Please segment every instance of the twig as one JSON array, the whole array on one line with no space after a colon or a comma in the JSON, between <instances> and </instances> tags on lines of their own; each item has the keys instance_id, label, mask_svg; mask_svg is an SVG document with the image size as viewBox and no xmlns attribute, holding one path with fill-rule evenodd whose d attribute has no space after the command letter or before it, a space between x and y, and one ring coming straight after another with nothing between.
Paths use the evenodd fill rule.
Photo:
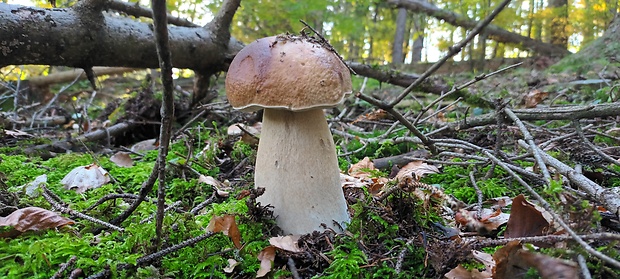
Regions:
<instances>
[{"instance_id":1,"label":"twig","mask_svg":"<svg viewBox=\"0 0 620 279\"><path fill-rule=\"evenodd\" d=\"M60 264L60 268L59 269L50 279L54 279L61 278L64 272L76 262L77 258L76 256L72 256L66 263Z\"/></svg>"},{"instance_id":2,"label":"twig","mask_svg":"<svg viewBox=\"0 0 620 279\"><path fill-rule=\"evenodd\" d=\"M291 276L295 279L299 279L301 278L295 265L293 258L289 257L287 261L287 265L289 269L290 273L291 271Z\"/></svg>"},{"instance_id":3,"label":"twig","mask_svg":"<svg viewBox=\"0 0 620 279\"><path fill-rule=\"evenodd\" d=\"M620 166L620 161L619 161L615 159L603 152L595 145L590 142L585 136L581 127L581 125L578 120L574 120L573 125L577 134L582 141L593 151L600 156L601 156L601 158L609 163L614 164Z\"/></svg>"},{"instance_id":4,"label":"twig","mask_svg":"<svg viewBox=\"0 0 620 279\"><path fill-rule=\"evenodd\" d=\"M603 204L605 208L617 216L620 214L620 195L619 195L610 189L604 188L586 177L584 175L577 172L571 167L556 159L548 154L541 152L542 157L545 162L556 169L556 171L568 178L570 182L577 186ZM519 141L519 145L524 148L530 148L525 142Z\"/></svg>"},{"instance_id":5,"label":"twig","mask_svg":"<svg viewBox=\"0 0 620 279\"><path fill-rule=\"evenodd\" d=\"M159 251L155 253L147 255L137 259L136 262L137 265L140 266L147 264L166 255L191 245L195 245L197 243L214 235L214 232L208 232L201 235L184 241L178 244L165 249Z\"/></svg>"},{"instance_id":6,"label":"twig","mask_svg":"<svg viewBox=\"0 0 620 279\"><path fill-rule=\"evenodd\" d=\"M543 160L539 151L540 150L536 145L533 137L528 130L517 116L513 113L511 109L505 107L504 111L506 114L519 128L528 144L530 145L532 153L542 173L546 183L551 183L551 177L544 161Z\"/></svg>"},{"instance_id":7,"label":"twig","mask_svg":"<svg viewBox=\"0 0 620 279\"><path fill-rule=\"evenodd\" d=\"M300 19L299 21L303 24L319 37L321 44L322 45L335 54L338 58L349 70L352 74L357 75L357 74L344 60L340 55L326 39L318 32L312 27L304 21Z\"/></svg>"},{"instance_id":8,"label":"twig","mask_svg":"<svg viewBox=\"0 0 620 279\"><path fill-rule=\"evenodd\" d=\"M87 220L91 222L105 227L111 229L122 232L125 230L112 224L106 222L87 215L73 210L61 205L62 204L53 197L56 195L44 186L41 186L43 191L42 192L42 196L51 204L54 209L59 211L62 213L68 214L75 217Z\"/></svg>"},{"instance_id":9,"label":"twig","mask_svg":"<svg viewBox=\"0 0 620 279\"><path fill-rule=\"evenodd\" d=\"M174 114L174 98L173 94L174 90L172 74L171 52L169 46L169 40L166 9L166 0L151 0L151 4L153 12L153 30L161 72L160 76L162 81L163 89L161 112L160 142L159 151L157 159L158 163L157 166L159 185L158 183L157 198L156 231L155 247L160 247L163 230L163 224L165 201L166 175L165 171L166 163L166 158L171 137L172 121Z\"/></svg>"},{"instance_id":10,"label":"twig","mask_svg":"<svg viewBox=\"0 0 620 279\"><path fill-rule=\"evenodd\" d=\"M577 261L579 265L583 279L591 279L592 277L587 265L586 261L583 255L579 254L577 257Z\"/></svg>"},{"instance_id":11,"label":"twig","mask_svg":"<svg viewBox=\"0 0 620 279\"><path fill-rule=\"evenodd\" d=\"M84 211L89 211L109 200L122 198L120 199L138 199L139 197L138 195L132 194L108 194L100 199L92 205L85 209Z\"/></svg>"},{"instance_id":12,"label":"twig","mask_svg":"<svg viewBox=\"0 0 620 279\"><path fill-rule=\"evenodd\" d=\"M566 232L578 243L587 251L591 254L602 260L607 263L616 267L616 268L620 268L620 263L614 259L598 251L592 247L581 238L573 231L571 227L567 225L561 217L553 210L548 202L544 199L528 184L520 177L508 167L507 167L505 163L501 161L490 153L487 149L481 149L482 153L484 154L503 168L508 173L518 181L520 185L527 189L534 198L539 201L540 204Z\"/></svg>"},{"instance_id":13,"label":"twig","mask_svg":"<svg viewBox=\"0 0 620 279\"><path fill-rule=\"evenodd\" d=\"M80 79L81 75L81 73L76 76L76 77L71 83L62 87L46 105L32 116L32 122L30 126L30 128L32 128L34 123L35 118L36 119L47 111L52 104L68 89L72 86Z\"/></svg>"},{"instance_id":14,"label":"twig","mask_svg":"<svg viewBox=\"0 0 620 279\"><path fill-rule=\"evenodd\" d=\"M197 215L199 211L206 207L208 205L212 203L218 198L217 194L217 190L214 190L213 195L212 193L211 197L197 205L189 211L193 215Z\"/></svg>"},{"instance_id":15,"label":"twig","mask_svg":"<svg viewBox=\"0 0 620 279\"><path fill-rule=\"evenodd\" d=\"M482 211L483 194L482 192L478 186L475 179L474 175L474 171L470 171L469 174L470 181L476 192L478 200L477 201L477 211L476 213L477 221L479 221L483 218L481 217Z\"/></svg>"},{"instance_id":16,"label":"twig","mask_svg":"<svg viewBox=\"0 0 620 279\"><path fill-rule=\"evenodd\" d=\"M151 9L144 7L139 6L138 3L134 4L126 2L118 1L106 1L106 7L110 9L119 11L135 17L143 17L152 18L153 13ZM188 20L179 17L175 17L168 13L168 22L175 25L179 26L192 27L199 27L199 25L195 24Z\"/></svg>"},{"instance_id":17,"label":"twig","mask_svg":"<svg viewBox=\"0 0 620 279\"><path fill-rule=\"evenodd\" d=\"M400 274L402 271L402 266L404 262L404 259L406 255L408 250L408 246L412 245L415 239L416 238L410 238L405 244L404 246L399 253L397 261L394 269L395 271L395 273Z\"/></svg>"},{"instance_id":18,"label":"twig","mask_svg":"<svg viewBox=\"0 0 620 279\"><path fill-rule=\"evenodd\" d=\"M181 201L177 201L172 204L168 206L164 209L164 212L167 212L171 210L171 209L175 209L177 207L181 204ZM142 224L146 223L152 220L155 216L155 214L151 214L150 216L140 221L139 223Z\"/></svg>"},{"instance_id":19,"label":"twig","mask_svg":"<svg viewBox=\"0 0 620 279\"><path fill-rule=\"evenodd\" d=\"M493 239L488 239L480 240L479 238L475 238L469 239L465 237L464 242L471 241L469 245L471 245L472 249L478 249L486 247L496 246L500 245L504 245L512 241L519 241L525 243L537 243L535 242L555 243L570 240L574 238L569 235L547 235L545 236L523 237L515 238ZM593 234L578 235L579 238L590 241L595 240L599 241L603 240L620 241L620 235L613 233L591 233Z\"/></svg>"},{"instance_id":20,"label":"twig","mask_svg":"<svg viewBox=\"0 0 620 279\"><path fill-rule=\"evenodd\" d=\"M514 109L512 110L521 121L546 120L559 120L576 119L589 118L610 117L608 116L616 117L620 108L620 103L611 103L607 104L603 104L583 106L572 106L568 108L564 107L550 107L543 109ZM445 125L451 130L461 130L479 126L485 126L489 124L495 123L497 116L495 112L487 114L469 118L465 121L452 122Z\"/></svg>"},{"instance_id":21,"label":"twig","mask_svg":"<svg viewBox=\"0 0 620 279\"><path fill-rule=\"evenodd\" d=\"M477 24L462 41L451 47L450 48L448 53L426 71L413 83L408 87L396 98L392 102L388 104L389 107L393 107L401 101L410 93L412 89L419 85L423 81L438 69L449 59L457 54L461 51L463 47L476 37L512 0L505 0L495 8L492 13L488 15L485 19Z\"/></svg>"}]
</instances>

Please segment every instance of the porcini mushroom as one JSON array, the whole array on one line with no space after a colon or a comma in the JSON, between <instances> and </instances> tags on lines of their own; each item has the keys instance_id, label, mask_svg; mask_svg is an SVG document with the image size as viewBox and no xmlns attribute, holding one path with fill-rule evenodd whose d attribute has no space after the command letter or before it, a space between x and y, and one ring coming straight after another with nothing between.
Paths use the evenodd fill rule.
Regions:
<instances>
[{"instance_id":1,"label":"porcini mushroom","mask_svg":"<svg viewBox=\"0 0 620 279\"><path fill-rule=\"evenodd\" d=\"M325 229L321 224L340 232L350 218L340 182L340 175L335 146L323 109L340 104L346 93L350 93L352 88L349 70L335 54L312 37L283 35L259 39L246 46L236 55L229 68L226 79L226 88L228 100L233 107L245 111L253 111L264 108L263 120L255 167L255 186L265 188L265 193L257 199L260 203L273 205L277 223L286 234L303 234Z\"/></svg>"}]
</instances>

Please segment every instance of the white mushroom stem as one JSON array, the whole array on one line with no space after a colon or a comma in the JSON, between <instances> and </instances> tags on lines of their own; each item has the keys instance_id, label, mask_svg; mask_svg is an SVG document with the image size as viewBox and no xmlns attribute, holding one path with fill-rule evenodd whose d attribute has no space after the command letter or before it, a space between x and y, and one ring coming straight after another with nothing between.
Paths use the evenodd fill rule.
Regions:
<instances>
[{"instance_id":1,"label":"white mushroom stem","mask_svg":"<svg viewBox=\"0 0 620 279\"><path fill-rule=\"evenodd\" d=\"M340 181L340 175L335 146L322 109L315 109L299 112L276 109L265 109L263 117L261 136L259 143L255 173L255 186L265 188L265 193L257 200L264 205L269 204L273 206L277 224L288 234L305 234L317 230L323 230L322 224L337 231L341 232L345 222L350 221Z\"/></svg>"}]
</instances>

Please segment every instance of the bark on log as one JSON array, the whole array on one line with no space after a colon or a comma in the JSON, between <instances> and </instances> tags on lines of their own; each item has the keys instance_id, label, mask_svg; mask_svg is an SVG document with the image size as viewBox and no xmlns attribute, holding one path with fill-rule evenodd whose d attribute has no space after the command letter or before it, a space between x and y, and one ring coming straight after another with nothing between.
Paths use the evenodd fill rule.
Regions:
<instances>
[{"instance_id":1,"label":"bark on log","mask_svg":"<svg viewBox=\"0 0 620 279\"><path fill-rule=\"evenodd\" d=\"M84 12L88 9L46 9L7 4L0 4L0 66L29 64L58 65L82 68L97 66L106 66L144 68L158 68L158 62L152 28L150 24L140 22L127 18L104 15L100 12ZM242 44L232 38L219 38L220 30L215 30L218 26L217 24L204 27L189 27L169 26L173 65L178 68L192 69L197 71L214 72L227 69L228 64L237 52L242 48Z\"/></svg>"},{"instance_id":2,"label":"bark on log","mask_svg":"<svg viewBox=\"0 0 620 279\"><path fill-rule=\"evenodd\" d=\"M79 81L80 80L86 79L86 75L84 71L80 69L74 69L72 70L64 71L50 74L46 76L35 76L29 79L29 85L34 86L41 87L59 83L74 81L77 77ZM135 71L141 69L130 68L108 67L93 67L93 71L97 76L106 75L121 74L127 72Z\"/></svg>"},{"instance_id":3,"label":"bark on log","mask_svg":"<svg viewBox=\"0 0 620 279\"><path fill-rule=\"evenodd\" d=\"M620 110L620 103L610 103L608 104L602 104L587 106L563 107L557 107L529 109L516 109L512 111L523 121L548 120L569 120L586 118L607 117L617 117ZM474 127L487 125L497 123L497 113L493 112L491 113L475 117L467 118L464 120L447 124L448 130L457 131Z\"/></svg>"},{"instance_id":4,"label":"bark on log","mask_svg":"<svg viewBox=\"0 0 620 279\"><path fill-rule=\"evenodd\" d=\"M419 78L419 75L413 74L401 73L395 70L389 69L377 69L370 65L353 62L347 62L348 65L359 75L371 78L391 84L403 87L407 87ZM435 83L429 79L427 79L419 86L418 90L435 94L447 93L451 88L447 83Z\"/></svg>"},{"instance_id":5,"label":"bark on log","mask_svg":"<svg viewBox=\"0 0 620 279\"><path fill-rule=\"evenodd\" d=\"M490 24L486 27L485 31L489 38L498 42L513 44L535 52L539 54L557 57L563 57L572 54L564 48L551 44L542 42L522 35L505 30L496 25ZM477 21L469 19L468 17L460 15L450 11L443 10L428 2L419 0L387 0L388 3L400 8L402 7L414 12L421 12L438 19L443 20L452 25L471 29L476 26Z\"/></svg>"}]
</instances>

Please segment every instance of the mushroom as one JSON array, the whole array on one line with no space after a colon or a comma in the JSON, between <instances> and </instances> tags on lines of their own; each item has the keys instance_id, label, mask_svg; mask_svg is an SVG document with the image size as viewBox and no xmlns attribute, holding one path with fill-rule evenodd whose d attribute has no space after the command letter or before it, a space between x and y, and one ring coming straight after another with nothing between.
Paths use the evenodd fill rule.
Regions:
<instances>
[{"instance_id":1,"label":"mushroom","mask_svg":"<svg viewBox=\"0 0 620 279\"><path fill-rule=\"evenodd\" d=\"M239 52L231 63L226 78L227 97L232 106L243 111L253 111L264 108L263 120L255 167L255 187L265 188L265 193L257 199L260 203L273 205L277 223L284 232L290 234L304 234L328 228L341 232L349 218L347 207L340 181L340 175L335 146L323 110L341 103L346 93L350 93L352 88L349 70L333 51L329 50L314 38L281 35L259 39L248 45Z\"/></svg>"}]
</instances>

